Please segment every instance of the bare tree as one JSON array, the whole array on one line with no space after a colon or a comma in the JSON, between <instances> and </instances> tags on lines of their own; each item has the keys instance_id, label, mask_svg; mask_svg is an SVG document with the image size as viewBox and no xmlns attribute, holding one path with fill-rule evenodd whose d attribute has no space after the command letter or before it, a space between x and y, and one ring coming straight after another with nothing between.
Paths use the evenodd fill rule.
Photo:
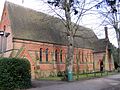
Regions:
<instances>
[{"instance_id":1,"label":"bare tree","mask_svg":"<svg viewBox=\"0 0 120 90\"><path fill-rule=\"evenodd\" d=\"M96 3L96 0L40 0L43 1L44 3L48 3L47 4L51 10L53 12L58 16L64 25L66 29L67 33L68 41L67 59L67 69L68 81L72 81L73 77L72 79L73 65L73 61L74 57L73 59L74 51L74 38L77 37L82 37L78 35L76 35L76 31L77 32L79 25L78 27L79 21L80 23L83 17L84 16L89 15L87 14L92 12L88 12L91 10L98 4L100 3ZM74 23L72 22L73 20L74 22Z\"/></svg>"},{"instance_id":2,"label":"bare tree","mask_svg":"<svg viewBox=\"0 0 120 90\"><path fill-rule=\"evenodd\" d=\"M68 81L71 81L72 79L73 63L74 57L73 59L74 51L74 39L76 36L79 37L79 36L76 35L76 33L78 29L78 25L80 21L83 17L84 16L89 14L87 13L92 13L88 11L92 10L97 4L101 3L99 2L100 3L95 3L95 0L47 0L47 2L50 6L50 7L55 14L61 18L61 20L64 24L65 25L68 38L68 43L69 41L68 45L67 56L67 69ZM62 16L59 12L55 11L59 9L60 10L62 10L63 14ZM72 20L74 19L74 25L72 21ZM52 8L53 7L55 8Z\"/></svg>"},{"instance_id":3,"label":"bare tree","mask_svg":"<svg viewBox=\"0 0 120 90\"><path fill-rule=\"evenodd\" d=\"M104 19L102 23L103 24L104 22L104 25L112 26L116 33L116 36L118 44L118 51L119 55L117 56L119 56L119 60L118 61L120 65L120 0L102 0L102 2L96 5L96 7L98 11L98 12Z\"/></svg>"},{"instance_id":4,"label":"bare tree","mask_svg":"<svg viewBox=\"0 0 120 90\"><path fill-rule=\"evenodd\" d=\"M67 69L68 81L71 81L72 79L73 60L74 58L73 59L74 51L74 38L76 37L76 33L78 29L78 25L76 24L79 24L80 20L84 17L82 16L88 15L88 12L94 8L98 3L95 3L95 0L49 0L47 1L49 5L52 5L49 7L55 7L53 8L55 9L51 8L53 11L54 12L60 17L62 22L63 22L65 26L67 31L68 41L68 46L67 61ZM58 12L54 10L59 9L63 11L63 16ZM74 16L74 25L72 22Z\"/></svg>"}]
</instances>

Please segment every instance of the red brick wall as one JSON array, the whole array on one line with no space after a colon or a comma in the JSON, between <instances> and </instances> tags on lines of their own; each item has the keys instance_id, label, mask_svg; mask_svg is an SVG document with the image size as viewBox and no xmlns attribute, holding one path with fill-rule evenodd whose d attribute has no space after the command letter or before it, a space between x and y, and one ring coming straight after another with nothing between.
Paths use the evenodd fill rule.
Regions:
<instances>
[{"instance_id":1,"label":"red brick wall","mask_svg":"<svg viewBox=\"0 0 120 90\"><path fill-rule=\"evenodd\" d=\"M53 70L60 71L65 71L66 68L65 67L66 58L67 48L66 46L52 44L44 43L36 42L32 41L28 41L22 40L14 39L14 49L21 49L19 48L24 47L25 51L26 49L30 55L32 60L30 61L33 61L35 66L37 65L37 68L41 70L42 71L55 71ZM88 71L86 70L92 71L93 69L93 51L91 49L87 49L75 48L74 53L74 65L73 69L76 73L78 67L77 64L77 59L79 64L79 69L82 73L82 71ZM60 63L60 55L59 57L60 53L58 56L58 60L56 64L55 62L55 52L56 48L59 54L61 49L63 51L62 54L62 63ZM42 48L43 52L42 57L43 55L42 60L41 64L39 60L40 56L40 48ZM45 50L47 49L48 47L48 62L46 62ZM24 53L23 52L21 56L23 56L26 54ZM54 53L54 56L52 56L52 53Z\"/></svg>"},{"instance_id":2,"label":"red brick wall","mask_svg":"<svg viewBox=\"0 0 120 90\"><path fill-rule=\"evenodd\" d=\"M37 68L38 72L40 69L41 73L43 71L60 71L64 71L66 67L65 64L67 49L67 47L62 45L58 45L45 43L31 41L14 39L13 41L13 34L12 36L11 26L7 9L5 7L4 9L1 22L0 24L0 28L3 30L5 25L5 28L6 26L5 32L9 32L10 34L7 39L7 50L11 50L11 51L5 53L4 56L7 57L11 56L14 57L19 53L18 57L24 57L30 60L33 76L33 77L35 76L34 73ZM89 49L75 48L74 53L74 64L73 69L75 73L78 69L82 72L85 71L92 71L93 69L93 50ZM55 56L52 55L53 52L55 52L56 48L59 53L61 49L63 51L62 54L62 63L60 63L60 59L58 59L58 63L56 65L55 62ZM42 63L40 63L39 58L40 58L39 51L40 53L40 48L44 49L43 50L43 54ZM103 58L103 53L100 54L95 56L94 55L94 60L97 61L101 58ZM45 51L48 47L48 63L46 63ZM19 52L22 47L23 47L23 50L20 52ZM96 66L96 68L98 67L100 66ZM15 50L12 50L13 48ZM57 57L60 58L60 56Z\"/></svg>"},{"instance_id":3,"label":"red brick wall","mask_svg":"<svg viewBox=\"0 0 120 90\"><path fill-rule=\"evenodd\" d=\"M100 53L94 53L94 56L95 68L96 71L100 71L100 60L103 60L103 57L105 57L105 52L100 52L102 53L98 52Z\"/></svg>"},{"instance_id":4,"label":"red brick wall","mask_svg":"<svg viewBox=\"0 0 120 90\"><path fill-rule=\"evenodd\" d=\"M8 13L8 9L7 11L6 7L4 7L2 16L0 24L0 28L1 30L6 32L9 33L10 33L10 34L7 39L7 50L5 51L13 49L12 37L11 28L10 21ZM6 52L4 55L4 56L9 57L9 56L11 52Z\"/></svg>"},{"instance_id":5,"label":"red brick wall","mask_svg":"<svg viewBox=\"0 0 120 90\"><path fill-rule=\"evenodd\" d=\"M34 72L33 68L34 69L36 69L36 64L38 69L39 68L42 71L55 71L53 70L58 71L65 71L65 62L66 58L67 48L66 46L57 45L45 43L36 42L30 41L20 40L14 39L13 41L13 34L12 36L11 26L9 18L8 12L6 8L4 8L4 9L1 22L0 26L2 30L4 30L4 26L6 27L5 32L11 33L10 34L7 39L7 50L12 50L13 51L6 52L4 55L5 57L9 57L10 56L15 57L21 47L24 46L24 51L21 52L19 56L20 57L26 57L31 62L32 72ZM86 61L87 63L87 68L88 66L89 70L92 70L93 54L92 50L88 49L84 49L78 48L80 49L75 49L74 56L74 67L73 67L75 72L76 72L77 64L76 66L77 62L76 56L78 59L79 64L80 62L80 68L79 68L81 71L86 70ZM53 63L54 61L52 60L55 60L55 56L51 56L52 52L55 52L56 48L59 53L61 49L62 51L62 57L63 55L62 60L63 60L61 64L60 63L59 64L60 60L58 55L58 64L55 64ZM36 52L39 59L39 52L40 48L42 48L44 53L43 54L42 63L38 62L40 61L38 59L37 61ZM45 55L45 51L48 47L48 60L49 60L47 64L46 65ZM52 64L50 63L52 63L54 64ZM12 49L15 49L13 50Z\"/></svg>"}]
</instances>

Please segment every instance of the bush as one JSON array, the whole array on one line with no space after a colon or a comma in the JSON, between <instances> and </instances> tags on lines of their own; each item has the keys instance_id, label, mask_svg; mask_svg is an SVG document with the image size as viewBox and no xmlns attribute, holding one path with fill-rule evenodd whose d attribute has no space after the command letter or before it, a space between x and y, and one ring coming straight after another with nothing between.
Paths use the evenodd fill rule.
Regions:
<instances>
[{"instance_id":1,"label":"bush","mask_svg":"<svg viewBox=\"0 0 120 90\"><path fill-rule=\"evenodd\" d=\"M0 61L0 90L13 90L18 88L20 89L24 88L28 88L31 87L31 72L30 65L29 61L25 59L15 58L1 58Z\"/></svg>"},{"instance_id":2,"label":"bush","mask_svg":"<svg viewBox=\"0 0 120 90\"><path fill-rule=\"evenodd\" d=\"M58 77L62 77L62 72L60 71L58 71L57 75Z\"/></svg>"}]
</instances>

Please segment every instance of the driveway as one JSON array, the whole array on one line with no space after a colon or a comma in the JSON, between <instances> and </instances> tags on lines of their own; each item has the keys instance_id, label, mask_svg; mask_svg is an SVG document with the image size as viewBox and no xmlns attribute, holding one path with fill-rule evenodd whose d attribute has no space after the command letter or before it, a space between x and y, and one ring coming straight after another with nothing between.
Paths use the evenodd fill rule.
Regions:
<instances>
[{"instance_id":1,"label":"driveway","mask_svg":"<svg viewBox=\"0 0 120 90\"><path fill-rule=\"evenodd\" d=\"M120 74L118 74L116 75L108 76L103 78L99 78L87 80L83 80L71 82L55 81L33 81L33 88L29 89L26 90L120 90Z\"/></svg>"}]
</instances>

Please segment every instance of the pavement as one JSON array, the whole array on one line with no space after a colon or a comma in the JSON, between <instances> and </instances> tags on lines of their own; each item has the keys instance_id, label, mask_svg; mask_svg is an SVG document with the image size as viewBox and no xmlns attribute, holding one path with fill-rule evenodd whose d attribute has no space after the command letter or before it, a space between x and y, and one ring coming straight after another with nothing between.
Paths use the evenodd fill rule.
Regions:
<instances>
[{"instance_id":1,"label":"pavement","mask_svg":"<svg viewBox=\"0 0 120 90\"><path fill-rule=\"evenodd\" d=\"M118 75L113 75L101 78L92 79L88 80L83 80L70 82L60 81L41 81L33 80L32 82L33 86L34 87L26 90L120 90L120 74L116 74Z\"/></svg>"}]
</instances>

